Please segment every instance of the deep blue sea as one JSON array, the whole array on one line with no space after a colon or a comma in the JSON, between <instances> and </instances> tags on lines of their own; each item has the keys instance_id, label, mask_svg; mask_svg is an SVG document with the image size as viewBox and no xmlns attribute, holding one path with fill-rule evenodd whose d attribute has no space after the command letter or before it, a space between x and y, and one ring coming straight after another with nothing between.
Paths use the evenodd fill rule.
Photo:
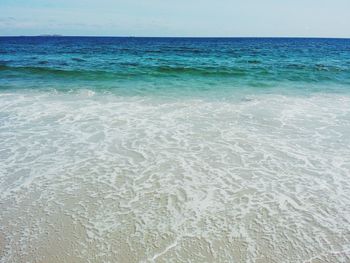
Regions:
<instances>
[{"instance_id":1,"label":"deep blue sea","mask_svg":"<svg viewBox=\"0 0 350 263\"><path fill-rule=\"evenodd\" d=\"M159 38L29 37L0 37L0 263L19 262L245 262L253 263L350 262L350 39L226 38Z\"/></svg>"},{"instance_id":2,"label":"deep blue sea","mask_svg":"<svg viewBox=\"0 0 350 263\"><path fill-rule=\"evenodd\" d=\"M41 89L74 90L84 88L95 90L106 90L126 95L145 94L181 95L221 94L225 95L243 92L285 92L290 88L295 92L340 91L347 90L350 85L350 39L310 39L270 38L136 38L84 37L1 37L0 41L0 89Z\"/></svg>"}]
</instances>

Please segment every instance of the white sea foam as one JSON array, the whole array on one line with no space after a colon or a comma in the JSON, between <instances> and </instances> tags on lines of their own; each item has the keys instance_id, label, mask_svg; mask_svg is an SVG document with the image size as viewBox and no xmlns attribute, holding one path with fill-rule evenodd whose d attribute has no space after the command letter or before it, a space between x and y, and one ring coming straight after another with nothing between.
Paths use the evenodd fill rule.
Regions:
<instances>
[{"instance_id":1,"label":"white sea foam","mask_svg":"<svg viewBox=\"0 0 350 263\"><path fill-rule=\"evenodd\" d=\"M248 100L230 101L191 99L159 99L148 97L122 97L85 91L78 94L14 92L1 93L0 101L0 262L255 262L350 262L350 96L333 94L304 97L269 95L251 96Z\"/></svg>"}]
</instances>

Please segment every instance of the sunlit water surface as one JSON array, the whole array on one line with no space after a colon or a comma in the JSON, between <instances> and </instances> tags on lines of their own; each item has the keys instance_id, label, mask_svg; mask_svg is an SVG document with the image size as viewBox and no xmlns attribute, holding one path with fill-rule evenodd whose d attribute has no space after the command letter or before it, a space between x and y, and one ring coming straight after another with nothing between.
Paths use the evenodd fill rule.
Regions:
<instances>
[{"instance_id":1,"label":"sunlit water surface","mask_svg":"<svg viewBox=\"0 0 350 263\"><path fill-rule=\"evenodd\" d=\"M0 73L0 228L0 262L262 262L350 262L350 135L349 46L342 44L343 55L328 47L329 61L317 55L327 70L313 68L310 63L321 63L311 59L305 68L299 69L284 80L278 81L286 65L276 65L268 75L236 75L230 67L226 76L216 71L205 73L182 67L159 73L159 68L138 68L139 74L120 77L119 73L82 72L65 52L55 52L55 61L72 61L71 69L52 69L37 65L32 55L40 58L53 55L34 49L39 45L35 39L21 44L8 39L1 42L4 52L0 57L4 61ZM216 57L212 54L195 55L191 54L192 64L197 56L214 61L231 61L226 53ZM166 54L168 45L174 49L188 47L188 43L169 44L166 40L154 40ZM103 56L96 51L96 67L103 67ZM314 48L299 55L301 59L317 50L317 45L310 41ZM198 45L199 52L216 45L206 42ZM18 45L25 49L25 55L10 52L11 48L19 50ZM294 44L264 40L286 48ZM58 48L76 40L58 40ZM106 42L105 50L113 44L120 48L126 44ZM123 54L110 55L110 59L126 59ZM288 79L304 73L304 79ZM226 46L242 45L232 40ZM334 63L339 68L329 74ZM281 63L290 64L288 55ZM100 73L105 75L96 81Z\"/></svg>"}]
</instances>

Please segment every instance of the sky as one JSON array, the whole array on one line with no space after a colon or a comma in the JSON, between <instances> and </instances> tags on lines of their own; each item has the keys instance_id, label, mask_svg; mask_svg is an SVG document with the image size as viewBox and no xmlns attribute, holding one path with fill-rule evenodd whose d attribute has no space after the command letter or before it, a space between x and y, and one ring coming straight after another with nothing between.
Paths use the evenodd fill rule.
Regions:
<instances>
[{"instance_id":1,"label":"sky","mask_svg":"<svg viewBox=\"0 0 350 263\"><path fill-rule=\"evenodd\" d=\"M161 36L224 37L341 37L350 38L350 0L16 0L15 0L0 0L0 36L54 34L69 35L108 36Z\"/></svg>"}]
</instances>

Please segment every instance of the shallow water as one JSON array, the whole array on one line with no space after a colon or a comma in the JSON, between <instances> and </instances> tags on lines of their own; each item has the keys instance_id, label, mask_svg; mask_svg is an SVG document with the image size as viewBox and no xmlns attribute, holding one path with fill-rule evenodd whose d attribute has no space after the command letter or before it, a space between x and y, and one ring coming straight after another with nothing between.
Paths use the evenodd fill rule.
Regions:
<instances>
[{"instance_id":1,"label":"shallow water","mask_svg":"<svg viewBox=\"0 0 350 263\"><path fill-rule=\"evenodd\" d=\"M158 84L151 84L151 75L141 81L133 79L128 80L129 85L137 88L128 90L125 82L119 90L107 85L97 86L85 79L64 81L58 76L48 76L30 72L27 80L24 73L12 73L17 77L2 77L0 97L0 262L350 262L350 94L346 76L334 74L332 85L322 80L307 83L303 81L285 82L264 87L244 86L240 89L225 79L204 89L200 84L213 81L211 76L189 77L190 88L183 89L186 77L182 72L176 73L177 83L172 82L174 76L162 76ZM76 81L74 89L63 89L64 82L69 86ZM10 74L7 67L0 74ZM118 85L119 81L113 78L110 82ZM150 85L141 90L142 83ZM31 87L32 83L37 83L37 88Z\"/></svg>"}]
</instances>

